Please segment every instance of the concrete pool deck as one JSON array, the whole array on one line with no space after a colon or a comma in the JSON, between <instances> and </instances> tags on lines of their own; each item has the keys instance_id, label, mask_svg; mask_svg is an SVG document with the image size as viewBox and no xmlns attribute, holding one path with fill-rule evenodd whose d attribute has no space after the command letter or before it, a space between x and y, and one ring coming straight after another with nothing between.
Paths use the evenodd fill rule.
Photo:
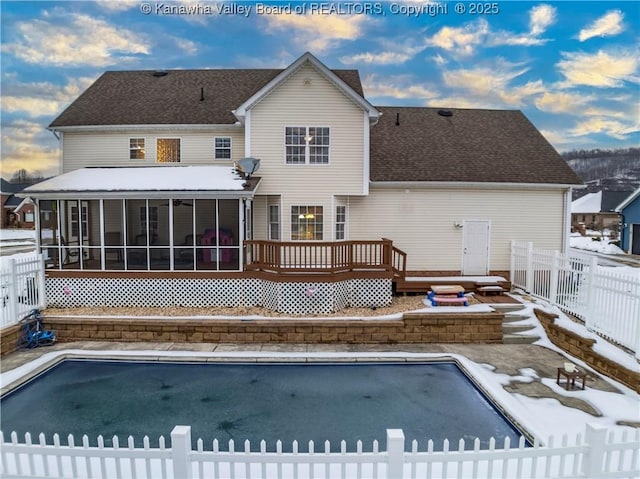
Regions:
<instances>
[{"instance_id":1,"label":"concrete pool deck","mask_svg":"<svg viewBox=\"0 0 640 479\"><path fill-rule=\"evenodd\" d=\"M144 359L136 352L143 351L154 360L225 361L249 362L358 361L420 361L420 354L463 356L474 363L492 366L492 372L514 377L502 387L508 393L542 399L547 398L555 399L565 406L577 409L594 416L599 416L598 411L586 401L572 395L573 391L555 391L543 383L542 379L555 381L557 370L568 359L563 355L545 347L534 345L468 344L378 345L272 344L157 343L151 342L95 342L69 342L36 349L19 351L3 356L0 362L0 370L3 374L40 358L47 353L69 351L71 357L81 357L84 350L92 358ZM621 392L611 382L592 370L585 368L588 373L586 387L615 395ZM525 370L534 370L537 377L520 380ZM109 351L117 351L118 355L110 356ZM126 356L128 351L132 352L131 356ZM326 354L331 354L328 360Z\"/></svg>"}]
</instances>

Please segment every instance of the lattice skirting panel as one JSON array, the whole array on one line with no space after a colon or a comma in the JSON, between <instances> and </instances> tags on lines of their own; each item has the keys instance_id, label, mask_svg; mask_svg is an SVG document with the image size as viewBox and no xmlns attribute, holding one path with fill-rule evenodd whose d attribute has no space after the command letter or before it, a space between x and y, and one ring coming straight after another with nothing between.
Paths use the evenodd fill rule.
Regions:
<instances>
[{"instance_id":1,"label":"lattice skirting panel","mask_svg":"<svg viewBox=\"0 0 640 479\"><path fill-rule=\"evenodd\" d=\"M49 307L69 308L76 307L214 307L261 306L276 311L295 315L332 313L347 307L381 307L389 305L392 299L392 284L390 279L358 279L331 283L307 282L282 283L259 279L149 278L46 278L46 293Z\"/></svg>"}]
</instances>

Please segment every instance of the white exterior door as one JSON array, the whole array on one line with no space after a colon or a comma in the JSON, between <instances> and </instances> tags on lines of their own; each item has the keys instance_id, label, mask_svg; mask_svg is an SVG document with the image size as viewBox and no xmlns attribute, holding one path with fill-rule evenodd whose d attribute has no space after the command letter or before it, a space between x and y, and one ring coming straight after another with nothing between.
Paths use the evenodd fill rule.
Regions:
<instances>
[{"instance_id":1,"label":"white exterior door","mask_svg":"<svg viewBox=\"0 0 640 479\"><path fill-rule=\"evenodd\" d=\"M464 220L463 225L463 258L462 275L484 275L488 274L489 268L490 224L490 220Z\"/></svg>"}]
</instances>

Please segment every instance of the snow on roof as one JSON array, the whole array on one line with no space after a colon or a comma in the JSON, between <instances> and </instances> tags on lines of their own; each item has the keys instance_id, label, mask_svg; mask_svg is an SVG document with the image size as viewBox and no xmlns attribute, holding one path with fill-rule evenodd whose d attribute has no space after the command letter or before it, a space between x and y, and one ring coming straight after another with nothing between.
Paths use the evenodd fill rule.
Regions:
<instances>
[{"instance_id":1,"label":"snow on roof","mask_svg":"<svg viewBox=\"0 0 640 479\"><path fill-rule=\"evenodd\" d=\"M84 168L72 171L58 176L29 187L22 191L26 194L39 193L80 192L131 192L152 191L165 192L214 191L245 191L247 180L242 178L232 166L157 166L153 167Z\"/></svg>"},{"instance_id":2,"label":"snow on roof","mask_svg":"<svg viewBox=\"0 0 640 479\"><path fill-rule=\"evenodd\" d=\"M586 194L586 195L576 200L571 203L571 213L598 213L601 211L602 197L602 191L598 191L600 192Z\"/></svg>"}]
</instances>

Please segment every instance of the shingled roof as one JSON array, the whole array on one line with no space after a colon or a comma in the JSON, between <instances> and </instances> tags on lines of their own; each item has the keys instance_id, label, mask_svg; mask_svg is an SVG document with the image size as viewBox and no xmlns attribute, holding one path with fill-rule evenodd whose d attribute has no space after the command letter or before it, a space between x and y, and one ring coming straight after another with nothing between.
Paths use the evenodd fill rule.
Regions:
<instances>
[{"instance_id":1,"label":"shingled roof","mask_svg":"<svg viewBox=\"0 0 640 479\"><path fill-rule=\"evenodd\" d=\"M372 182L480 182L558 184L583 184L579 178L555 150L520 111L505 110L453 109L398 107L376 107L382 114L378 123L371 128L370 149L370 177Z\"/></svg>"},{"instance_id":2,"label":"shingled roof","mask_svg":"<svg viewBox=\"0 0 640 479\"><path fill-rule=\"evenodd\" d=\"M167 70L165 75L154 71L109 71L104 73L76 100L49 125L52 129L69 126L177 124L233 124L238 120L231 112L283 71L282 69L219 69L215 70ZM336 75L359 95L363 96L358 70L331 70Z\"/></svg>"}]
</instances>

